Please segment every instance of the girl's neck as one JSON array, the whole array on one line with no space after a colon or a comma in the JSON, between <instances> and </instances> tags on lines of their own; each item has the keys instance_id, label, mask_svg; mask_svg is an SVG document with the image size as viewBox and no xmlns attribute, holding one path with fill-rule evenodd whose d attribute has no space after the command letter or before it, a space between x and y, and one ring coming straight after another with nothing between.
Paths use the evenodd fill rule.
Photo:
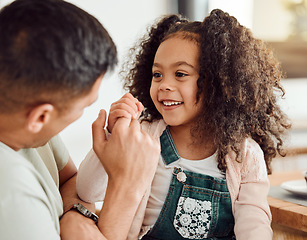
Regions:
<instances>
[{"instance_id":1,"label":"girl's neck","mask_svg":"<svg viewBox=\"0 0 307 240\"><path fill-rule=\"evenodd\" d=\"M214 142L210 138L206 137L206 139L201 139L196 136L192 136L191 133L191 127L185 126L169 126L169 129L173 139L175 145L180 156L183 158L191 160L199 160L204 159L214 154L216 150L216 148L213 143Z\"/></svg>"}]
</instances>

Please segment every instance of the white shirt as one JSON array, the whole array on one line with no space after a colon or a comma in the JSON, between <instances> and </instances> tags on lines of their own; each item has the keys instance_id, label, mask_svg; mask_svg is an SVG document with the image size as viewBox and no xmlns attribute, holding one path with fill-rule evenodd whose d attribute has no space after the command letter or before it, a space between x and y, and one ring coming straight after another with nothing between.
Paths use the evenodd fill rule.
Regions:
<instances>
[{"instance_id":1,"label":"white shirt","mask_svg":"<svg viewBox=\"0 0 307 240\"><path fill-rule=\"evenodd\" d=\"M68 153L61 140L56 136L44 146L38 148L22 149L17 152L0 142L0 225L0 238L4 240L14 240L18 239L27 240L60 240L60 233L59 218L63 211L63 205L60 193L58 187L59 179L58 172L66 165L69 158Z\"/></svg>"},{"instance_id":2,"label":"white shirt","mask_svg":"<svg viewBox=\"0 0 307 240\"><path fill-rule=\"evenodd\" d=\"M216 153L211 156L207 158L200 160L190 160L181 158L174 162L168 165L165 164L161 155L158 165L157 170L155 174L154 179L152 183L150 196L147 205L144 218L143 225L146 226L153 226L157 219L163 206L166 197L168 192L173 173L174 166L181 169L214 177L218 178L225 179L225 177L217 167L217 155Z\"/></svg>"}]
</instances>

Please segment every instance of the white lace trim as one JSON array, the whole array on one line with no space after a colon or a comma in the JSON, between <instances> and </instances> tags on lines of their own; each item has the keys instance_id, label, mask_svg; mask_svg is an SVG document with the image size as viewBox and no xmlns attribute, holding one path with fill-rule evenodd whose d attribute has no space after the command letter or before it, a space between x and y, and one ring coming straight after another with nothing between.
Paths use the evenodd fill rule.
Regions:
<instances>
[{"instance_id":1,"label":"white lace trim","mask_svg":"<svg viewBox=\"0 0 307 240\"><path fill-rule=\"evenodd\" d=\"M195 239L206 238L208 234L211 218L211 214L212 210L210 201L205 201L197 200L187 197L180 197L177 208L173 224L175 228L182 237L190 239Z\"/></svg>"}]
</instances>

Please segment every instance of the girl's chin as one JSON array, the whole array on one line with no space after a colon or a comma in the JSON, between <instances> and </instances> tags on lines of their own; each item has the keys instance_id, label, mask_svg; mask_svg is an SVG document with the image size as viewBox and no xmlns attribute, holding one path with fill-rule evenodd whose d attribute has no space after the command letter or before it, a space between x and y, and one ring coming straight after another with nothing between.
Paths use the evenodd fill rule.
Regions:
<instances>
[{"instance_id":1,"label":"girl's chin","mask_svg":"<svg viewBox=\"0 0 307 240\"><path fill-rule=\"evenodd\" d=\"M172 127L180 126L181 125L178 121L170 120L164 120L166 124Z\"/></svg>"}]
</instances>

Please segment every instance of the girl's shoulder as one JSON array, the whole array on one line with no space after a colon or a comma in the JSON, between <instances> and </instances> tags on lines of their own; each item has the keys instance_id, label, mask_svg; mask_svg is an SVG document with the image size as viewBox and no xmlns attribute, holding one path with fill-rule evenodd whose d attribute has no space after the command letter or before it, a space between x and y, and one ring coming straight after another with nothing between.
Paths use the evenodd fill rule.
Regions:
<instances>
[{"instance_id":1,"label":"girl's shoulder","mask_svg":"<svg viewBox=\"0 0 307 240\"><path fill-rule=\"evenodd\" d=\"M141 123L141 126L142 130L148 133L155 138L159 138L162 134L163 132L166 128L167 124L165 123L163 119L159 119L161 120L154 120L150 122L145 120L144 119Z\"/></svg>"},{"instance_id":2,"label":"girl's shoulder","mask_svg":"<svg viewBox=\"0 0 307 240\"><path fill-rule=\"evenodd\" d=\"M241 180L244 181L252 181L250 180L257 181L262 180L267 178L267 173L266 164L264 158L264 153L259 145L256 141L249 137L243 140L241 147L241 155L237 161L235 153L231 149L228 155L227 161L228 168L231 164L233 170L237 171L237 174L241 175Z\"/></svg>"},{"instance_id":3,"label":"girl's shoulder","mask_svg":"<svg viewBox=\"0 0 307 240\"><path fill-rule=\"evenodd\" d=\"M243 149L242 153L244 153L245 157L249 154L251 154L258 159L261 158L259 159L263 158L264 160L264 154L260 146L255 140L250 137L249 137L245 139L242 145Z\"/></svg>"},{"instance_id":4,"label":"girl's shoulder","mask_svg":"<svg viewBox=\"0 0 307 240\"><path fill-rule=\"evenodd\" d=\"M259 181L267 178L267 169L264 157L264 154L260 146L256 141L251 138L247 138L245 141L245 155L244 159L242 159L243 166L242 171L242 176L246 178L244 179L249 182L251 177L252 178L257 181Z\"/></svg>"}]
</instances>

